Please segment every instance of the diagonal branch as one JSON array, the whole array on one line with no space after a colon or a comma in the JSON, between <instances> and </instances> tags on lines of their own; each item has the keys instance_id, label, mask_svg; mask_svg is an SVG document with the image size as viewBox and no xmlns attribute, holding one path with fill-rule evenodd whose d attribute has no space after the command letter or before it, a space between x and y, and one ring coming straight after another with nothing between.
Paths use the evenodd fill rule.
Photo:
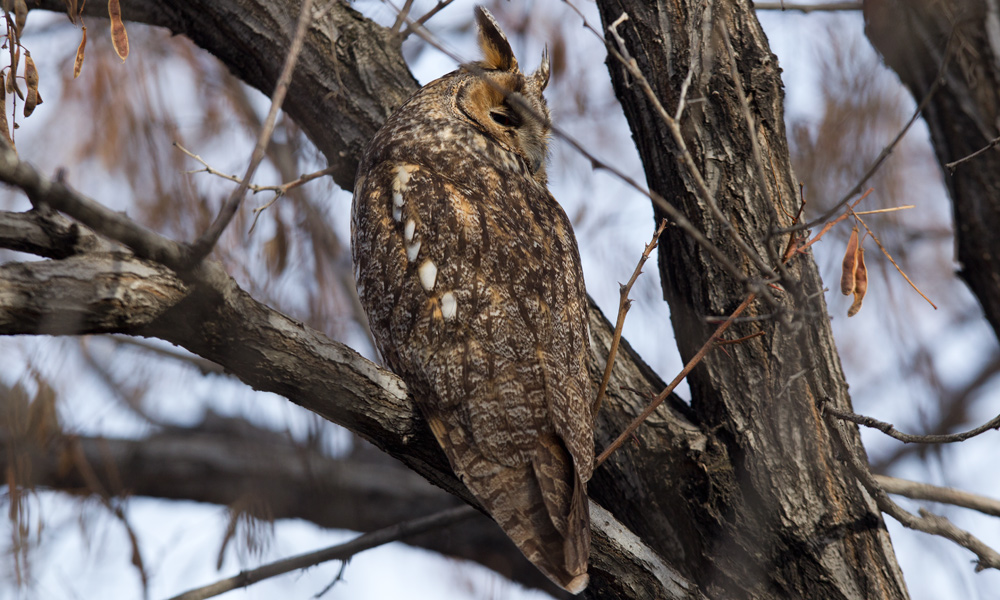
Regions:
<instances>
[{"instance_id":1,"label":"diagonal branch","mask_svg":"<svg viewBox=\"0 0 1000 600\"><path fill-rule=\"evenodd\" d=\"M170 600L204 600L238 588L245 587L266 579L333 560L346 561L361 552L421 533L446 527L467 519L478 513L469 505L444 510L428 516L397 524L359 536L350 541L323 549L287 558L247 571L242 571L238 575L174 596Z\"/></svg>"},{"instance_id":2,"label":"diagonal branch","mask_svg":"<svg viewBox=\"0 0 1000 600\"><path fill-rule=\"evenodd\" d=\"M875 475L875 479L887 493L904 496L912 499L925 500L962 507L981 512L988 515L1000 517L1000 500L995 499L948 487L944 487L882 475Z\"/></svg>"},{"instance_id":3,"label":"diagonal branch","mask_svg":"<svg viewBox=\"0 0 1000 600\"><path fill-rule=\"evenodd\" d=\"M919 517L905 510L888 497L887 493L881 486L862 459L859 453L851 449L841 430L840 423L833 414L828 412L825 416L828 428L841 452L846 455L848 466L864 487L874 498L880 510L894 518L905 527L946 538L968 549L978 557L976 568L977 572L987 568L1000 569L1000 554L970 533L957 527L945 518L920 508Z\"/></svg>"},{"instance_id":4,"label":"diagonal branch","mask_svg":"<svg viewBox=\"0 0 1000 600\"><path fill-rule=\"evenodd\" d=\"M303 0L294 35L289 48L287 56L273 93L271 106L252 153L250 162L242 179L225 203L216 219L205 233L190 245L190 254L188 267L193 266L205 258L211 251L235 214L246 193L251 180L263 158L274 129L278 113L283 103L310 24L313 18L312 11L313 0Z\"/></svg>"},{"instance_id":5,"label":"diagonal branch","mask_svg":"<svg viewBox=\"0 0 1000 600\"><path fill-rule=\"evenodd\" d=\"M62 260L0 265L0 335L46 333L60 335L88 333L119 333L159 337L215 362L253 388L274 392L360 435L435 484L475 506L475 502L455 475L399 378L368 361L349 348L252 299L213 261L202 262L196 280L186 283L162 265L122 253L70 257ZM677 598L699 598L696 586L678 574L683 570L664 562L649 562L658 552L637 544L638 537L623 538L630 529L608 512L606 518L593 520L595 574L591 585L621 598L647 598L663 587L663 577L687 592ZM642 376L626 346L616 362L616 389L610 391L602 417L601 428L617 428L614 418L632 410L622 406L622 390L648 388L650 382L624 380L621 374L633 371ZM676 426L686 433L675 443L703 447L707 442L692 425L680 423L680 414L661 410L664 425L649 434L663 435ZM611 340L611 327L596 310L591 315L591 329L595 340ZM678 460L698 454L681 450L676 457L658 459ZM614 473L618 464L604 465ZM637 458L626 453L627 462Z\"/></svg>"}]
</instances>

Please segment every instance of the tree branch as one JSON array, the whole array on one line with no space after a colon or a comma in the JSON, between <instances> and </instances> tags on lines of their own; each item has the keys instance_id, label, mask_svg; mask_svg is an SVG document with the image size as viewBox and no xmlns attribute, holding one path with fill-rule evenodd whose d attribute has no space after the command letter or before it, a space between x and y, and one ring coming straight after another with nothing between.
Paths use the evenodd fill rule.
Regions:
<instances>
[{"instance_id":1,"label":"tree branch","mask_svg":"<svg viewBox=\"0 0 1000 600\"><path fill-rule=\"evenodd\" d=\"M414 535L442 528L462 521L476 515L476 510L468 506L452 508L424 517L396 524L379 530L364 534L348 542L320 550L291 557L261 566L211 584L174 596L170 600L203 600L241 587L245 587L266 579L333 560L345 561L361 552Z\"/></svg>"},{"instance_id":2,"label":"tree branch","mask_svg":"<svg viewBox=\"0 0 1000 600\"><path fill-rule=\"evenodd\" d=\"M905 496L912 499L925 500L957 506L974 510L993 516L1000 517L1000 500L995 499L952 488L931 485L924 483L911 481L883 475L874 475L875 479L887 493Z\"/></svg>"},{"instance_id":3,"label":"tree branch","mask_svg":"<svg viewBox=\"0 0 1000 600\"><path fill-rule=\"evenodd\" d=\"M933 444L961 442L991 430L1000 429L1000 415L983 424L968 431L950 434L935 434L919 435L903 433L896 429L892 424L875 419L871 417L860 415L831 406L823 399L819 399L822 404L821 409L835 417L861 425L879 430L891 437L905 443L918 443Z\"/></svg>"},{"instance_id":4,"label":"tree branch","mask_svg":"<svg viewBox=\"0 0 1000 600\"><path fill-rule=\"evenodd\" d=\"M0 278L10 283L0 294L0 335L33 334L123 333L161 337L217 363L252 387L278 393L312 411L361 435L429 480L474 505L466 488L455 478L442 452L406 393L404 384L394 375L365 360L350 349L251 299L212 261L202 263L202 278L186 284L163 266L122 253L70 257L64 260L2 265ZM606 532L594 525L594 561L615 567L593 578L592 587L623 598L645 598L621 587L620 573L629 573L633 580L646 582L645 590L655 589L660 576L646 557L624 553L616 545L620 533ZM629 390L645 388L649 383L637 378L648 367L637 365L631 349L623 342L602 417L604 437L611 437L635 409L636 399ZM692 443L711 448L678 413L662 408L658 417L671 426L646 435L676 435L675 445ZM645 460L682 464L697 454L637 457L634 452L623 452L619 458L625 465ZM610 345L611 327L598 311L590 321L596 344ZM610 460L602 475L614 480L620 465ZM642 503L649 492L639 487L632 501ZM682 568L660 566L665 572L682 573ZM668 499L680 491L656 494ZM609 520L606 525L620 529L625 527Z\"/></svg>"},{"instance_id":5,"label":"tree branch","mask_svg":"<svg viewBox=\"0 0 1000 600\"><path fill-rule=\"evenodd\" d=\"M945 518L920 508L919 517L905 510L893 501L888 496L857 452L849 446L834 415L826 414L827 424L843 454L847 457L847 462L851 470L863 485L874 498L880 509L908 528L939 536L950 540L974 553L978 559L975 571L980 571L987 568L1000 569L1000 554L970 533L957 527Z\"/></svg>"}]
</instances>

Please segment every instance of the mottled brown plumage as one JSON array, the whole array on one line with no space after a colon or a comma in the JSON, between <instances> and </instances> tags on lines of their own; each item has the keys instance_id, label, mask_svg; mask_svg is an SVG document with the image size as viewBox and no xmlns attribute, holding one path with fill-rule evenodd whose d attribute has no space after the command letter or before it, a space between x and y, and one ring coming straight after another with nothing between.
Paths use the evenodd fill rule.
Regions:
<instances>
[{"instance_id":1,"label":"mottled brown plumage","mask_svg":"<svg viewBox=\"0 0 1000 600\"><path fill-rule=\"evenodd\" d=\"M574 593L586 587L590 536L585 484L593 470L593 450L586 294L577 246L568 218L546 188L545 166L549 120L543 93L549 78L547 57L535 74L522 75L505 36L491 15L481 7L476 11L485 60L451 73L425 86L392 115L367 147L358 172L352 210L352 246L358 290L378 346L385 360L407 383L456 473L527 557L555 582Z\"/></svg>"}]
</instances>

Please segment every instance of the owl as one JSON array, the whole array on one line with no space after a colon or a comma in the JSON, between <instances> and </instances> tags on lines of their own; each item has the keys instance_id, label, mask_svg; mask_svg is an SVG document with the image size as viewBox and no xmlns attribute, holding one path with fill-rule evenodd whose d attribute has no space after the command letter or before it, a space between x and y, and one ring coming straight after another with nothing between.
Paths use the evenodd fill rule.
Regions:
<instances>
[{"instance_id":1,"label":"owl","mask_svg":"<svg viewBox=\"0 0 1000 600\"><path fill-rule=\"evenodd\" d=\"M594 457L588 353L589 336L586 293L577 245L567 216L547 189L546 164L550 121L543 93L549 78L548 57L532 75L522 74L506 37L491 14L481 7L475 9L484 60L462 67L422 87L393 114L367 146L358 170L352 205L352 250L357 288L379 350L387 365L404 380L456 474L527 558L558 585L575 594L586 588L590 537L586 484L592 474Z\"/></svg>"}]
</instances>

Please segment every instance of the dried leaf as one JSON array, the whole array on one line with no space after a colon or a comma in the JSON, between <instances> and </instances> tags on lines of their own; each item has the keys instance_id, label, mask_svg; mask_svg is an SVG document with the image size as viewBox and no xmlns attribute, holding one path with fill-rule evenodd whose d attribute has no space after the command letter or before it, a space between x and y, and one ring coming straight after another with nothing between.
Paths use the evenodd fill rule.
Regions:
<instances>
[{"instance_id":1,"label":"dried leaf","mask_svg":"<svg viewBox=\"0 0 1000 600\"><path fill-rule=\"evenodd\" d=\"M81 72L84 60L84 55L87 38L87 29L85 25L82 28L82 38L76 54L74 66L74 78L77 78Z\"/></svg>"},{"instance_id":2,"label":"dried leaf","mask_svg":"<svg viewBox=\"0 0 1000 600\"><path fill-rule=\"evenodd\" d=\"M274 237L266 242L264 248L265 257L267 265L270 271L275 274L280 274L284 272L288 262L289 246L287 237L284 226L279 219Z\"/></svg>"},{"instance_id":3,"label":"dried leaf","mask_svg":"<svg viewBox=\"0 0 1000 600\"><path fill-rule=\"evenodd\" d=\"M28 11L25 0L14 0L14 6L16 26L16 31L17 39L21 40L21 35L25 26Z\"/></svg>"},{"instance_id":4,"label":"dried leaf","mask_svg":"<svg viewBox=\"0 0 1000 600\"><path fill-rule=\"evenodd\" d=\"M852 230L842 263L841 292L845 295L849 295L855 290L855 276L856 258L858 246L858 228L855 226Z\"/></svg>"},{"instance_id":5,"label":"dried leaf","mask_svg":"<svg viewBox=\"0 0 1000 600\"><path fill-rule=\"evenodd\" d=\"M28 410L28 432L40 445L44 445L51 437L59 432L61 428L58 417L56 406L56 395L54 390L46 381L36 374L35 378L38 385L38 389L33 400L30 404Z\"/></svg>"},{"instance_id":6,"label":"dried leaf","mask_svg":"<svg viewBox=\"0 0 1000 600\"><path fill-rule=\"evenodd\" d=\"M113 46L118 56L124 61L128 57L129 51L128 37L122 20L121 11L119 0L109 0L109 15L111 22L111 33Z\"/></svg>"},{"instance_id":7,"label":"dried leaf","mask_svg":"<svg viewBox=\"0 0 1000 600\"><path fill-rule=\"evenodd\" d=\"M867 272L864 260L864 251L863 247L859 247L857 253L857 264L855 276L856 284L854 292L854 301L848 312L848 318L857 314L861 308L864 297L867 291Z\"/></svg>"}]
</instances>

